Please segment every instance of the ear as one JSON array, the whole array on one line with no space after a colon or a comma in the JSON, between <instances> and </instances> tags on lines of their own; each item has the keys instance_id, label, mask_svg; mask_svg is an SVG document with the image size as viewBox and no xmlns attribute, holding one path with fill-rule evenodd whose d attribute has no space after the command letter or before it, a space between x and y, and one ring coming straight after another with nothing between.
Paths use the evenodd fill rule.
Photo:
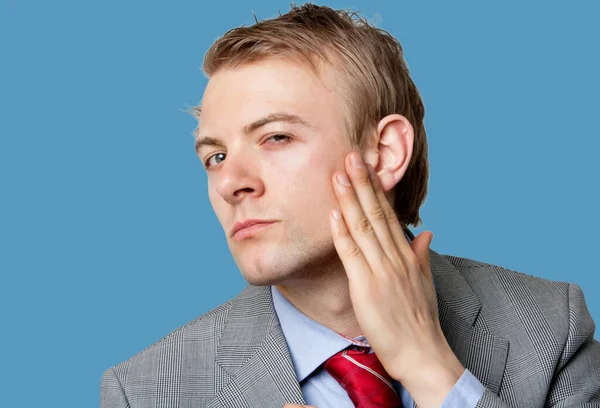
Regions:
<instances>
[{"instance_id":1,"label":"ear","mask_svg":"<svg viewBox=\"0 0 600 408\"><path fill-rule=\"evenodd\" d=\"M366 147L364 156L366 162L371 164L379 176L384 191L390 191L401 179L405 173L412 156L414 141L414 130L412 125L404 116L397 114L393 114L385 117L378 123L376 133L371 140L371 145Z\"/></svg>"}]
</instances>

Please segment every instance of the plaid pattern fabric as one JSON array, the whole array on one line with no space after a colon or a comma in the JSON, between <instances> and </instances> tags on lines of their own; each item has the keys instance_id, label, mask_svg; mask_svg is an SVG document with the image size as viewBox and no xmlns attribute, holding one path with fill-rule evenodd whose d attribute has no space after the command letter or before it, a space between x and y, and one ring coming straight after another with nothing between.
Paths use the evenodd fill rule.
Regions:
<instances>
[{"instance_id":1,"label":"plaid pattern fabric","mask_svg":"<svg viewBox=\"0 0 600 408\"><path fill-rule=\"evenodd\" d=\"M393 380L385 370L375 353L369 353L370 348L360 348L356 349L345 349L335 354L324 363L324 368L347 392L355 407L360 408L402 408L402 403L392 384Z\"/></svg>"},{"instance_id":2,"label":"plaid pattern fabric","mask_svg":"<svg viewBox=\"0 0 600 408\"><path fill-rule=\"evenodd\" d=\"M592 337L595 328L580 289L577 285L540 279L495 266L462 258L443 256L431 251L431 265L436 287L441 325L448 342L459 359L487 388L477 407L581 407L600 407L600 344ZM237 297L187 324L128 360L106 370L102 378L100 402L101 408L241 408L281 408L285 402L305 404L273 306L270 288L248 285Z\"/></svg>"}]
</instances>

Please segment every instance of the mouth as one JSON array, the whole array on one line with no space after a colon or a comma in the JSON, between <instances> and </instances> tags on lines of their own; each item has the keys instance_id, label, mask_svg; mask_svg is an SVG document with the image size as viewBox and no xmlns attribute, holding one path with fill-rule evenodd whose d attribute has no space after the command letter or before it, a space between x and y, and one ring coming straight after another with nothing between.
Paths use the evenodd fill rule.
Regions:
<instances>
[{"instance_id":1,"label":"mouth","mask_svg":"<svg viewBox=\"0 0 600 408\"><path fill-rule=\"evenodd\" d=\"M260 221L256 222L253 222L246 225L239 226L235 229L231 239L238 240L242 240L253 236L267 229L271 226L277 222L275 221Z\"/></svg>"}]
</instances>

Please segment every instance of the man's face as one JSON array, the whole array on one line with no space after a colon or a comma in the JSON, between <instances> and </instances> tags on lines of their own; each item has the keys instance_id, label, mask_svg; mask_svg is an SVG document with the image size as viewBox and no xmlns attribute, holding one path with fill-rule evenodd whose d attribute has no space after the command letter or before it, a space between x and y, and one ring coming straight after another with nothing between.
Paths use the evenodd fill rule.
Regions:
<instances>
[{"instance_id":1,"label":"man's face","mask_svg":"<svg viewBox=\"0 0 600 408\"><path fill-rule=\"evenodd\" d=\"M203 163L207 162L209 197L214 210L225 232L231 252L245 279L253 285L279 284L292 277L298 278L338 260L329 229L329 211L338 206L331 182L333 173L344 168L344 158L352 148L345 135L341 99L334 91L335 87L333 72L326 68L319 77L304 65L291 60L269 59L243 66L219 71L211 77L204 93L198 131L198 141L208 137L221 140L223 146L198 145L198 155ZM231 236L233 225L248 219L277 220L247 237ZM285 120L285 115L293 116L298 120ZM259 123L264 118L278 120Z\"/></svg>"}]
</instances>

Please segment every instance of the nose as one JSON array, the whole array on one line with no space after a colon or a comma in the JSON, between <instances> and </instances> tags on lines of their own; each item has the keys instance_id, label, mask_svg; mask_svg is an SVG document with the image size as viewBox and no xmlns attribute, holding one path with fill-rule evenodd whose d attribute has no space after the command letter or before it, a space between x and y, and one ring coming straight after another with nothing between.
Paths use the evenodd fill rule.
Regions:
<instances>
[{"instance_id":1,"label":"nose","mask_svg":"<svg viewBox=\"0 0 600 408\"><path fill-rule=\"evenodd\" d=\"M243 152L235 154L230 150L223 162L217 176L216 189L218 193L224 200L230 204L235 204L240 202L247 197L258 197L264 193L264 186L259 174L259 170L257 166L257 162Z\"/></svg>"}]
</instances>

